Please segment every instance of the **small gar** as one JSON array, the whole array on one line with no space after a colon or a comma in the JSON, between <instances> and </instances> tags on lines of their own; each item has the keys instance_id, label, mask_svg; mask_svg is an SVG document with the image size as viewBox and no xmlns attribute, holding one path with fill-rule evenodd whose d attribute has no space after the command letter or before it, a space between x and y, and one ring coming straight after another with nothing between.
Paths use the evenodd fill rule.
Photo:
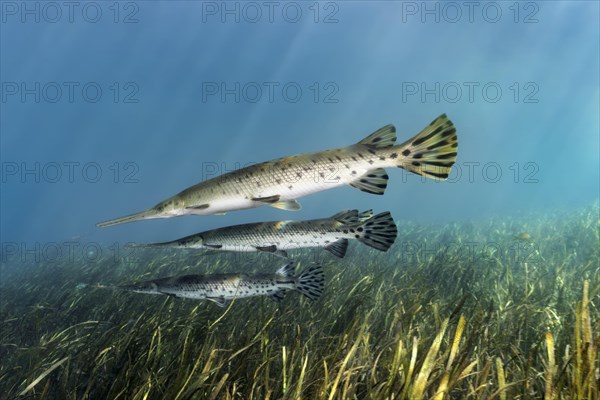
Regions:
<instances>
[{"instance_id":1,"label":"small gar","mask_svg":"<svg viewBox=\"0 0 600 400\"><path fill-rule=\"evenodd\" d=\"M347 210L338 213L329 218L303 221L278 221L254 223L231 226L203 232L188 236L170 242L129 245L131 247L205 249L216 251L250 252L255 251L270 253L287 258L287 250L314 247L323 247L337 257L344 257L349 243L349 239L355 239L369 246L381 251L387 251L394 242L397 235L397 228L389 211L374 216L371 210L360 213L356 210Z\"/></svg>"},{"instance_id":2,"label":"small gar","mask_svg":"<svg viewBox=\"0 0 600 400\"><path fill-rule=\"evenodd\" d=\"M199 215L222 214L229 211L246 209L265 205L288 210L299 210L300 206L296 198L344 185L349 185L368 193L383 195L389 178L384 167L398 167L429 178L441 180L446 180L456 159L458 143L456 129L444 113L433 121L417 135L402 144L396 145L396 128L392 125L384 126L356 144L341 148L286 157L253 165L213 178L190 187L145 211L99 223L99 228L146 219L165 218L194 214Z\"/></svg>"},{"instance_id":3,"label":"small gar","mask_svg":"<svg viewBox=\"0 0 600 400\"><path fill-rule=\"evenodd\" d=\"M168 277L121 286L89 285L98 288L111 288L138 293L166 295L181 298L208 300L213 302L222 307L226 306L232 299L260 296L267 296L279 303L287 290L294 290L313 300L318 299L322 294L324 287L324 274L322 266L318 265L310 266L297 276L294 276L295 266L293 262L289 262L273 274L247 275L243 274L188 275L176 277ZM80 284L78 288L88 286Z\"/></svg>"}]
</instances>

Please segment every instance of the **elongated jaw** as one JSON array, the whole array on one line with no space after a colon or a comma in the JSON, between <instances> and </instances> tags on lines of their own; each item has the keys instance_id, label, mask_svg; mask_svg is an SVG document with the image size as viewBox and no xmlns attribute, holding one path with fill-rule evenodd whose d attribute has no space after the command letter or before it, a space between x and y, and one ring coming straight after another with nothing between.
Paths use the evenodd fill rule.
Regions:
<instances>
[{"instance_id":1,"label":"elongated jaw","mask_svg":"<svg viewBox=\"0 0 600 400\"><path fill-rule=\"evenodd\" d=\"M148 219L165 218L161 213L154 209L150 209L148 210L133 214L117 218L102 222L96 224L97 227L107 227L127 223Z\"/></svg>"}]
</instances>

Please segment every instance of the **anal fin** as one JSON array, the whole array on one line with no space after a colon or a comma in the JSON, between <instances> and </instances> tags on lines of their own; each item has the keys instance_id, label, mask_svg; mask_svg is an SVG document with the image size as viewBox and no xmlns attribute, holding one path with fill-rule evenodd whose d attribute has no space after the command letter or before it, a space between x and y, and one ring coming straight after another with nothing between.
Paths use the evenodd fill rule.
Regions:
<instances>
[{"instance_id":1,"label":"anal fin","mask_svg":"<svg viewBox=\"0 0 600 400\"><path fill-rule=\"evenodd\" d=\"M366 173L354 181L350 183L351 186L368 193L380 195L383 195L387 186L388 176L384 168L378 168L376 169L367 171Z\"/></svg>"},{"instance_id":2,"label":"anal fin","mask_svg":"<svg viewBox=\"0 0 600 400\"><path fill-rule=\"evenodd\" d=\"M327 247L324 248L337 257L342 258L345 256L347 250L348 244L348 239L340 239L336 241L326 246Z\"/></svg>"},{"instance_id":3,"label":"anal fin","mask_svg":"<svg viewBox=\"0 0 600 400\"><path fill-rule=\"evenodd\" d=\"M283 289L275 292L270 295L269 296L270 299L277 303L279 303L284 299L285 293L286 291Z\"/></svg>"}]
</instances>

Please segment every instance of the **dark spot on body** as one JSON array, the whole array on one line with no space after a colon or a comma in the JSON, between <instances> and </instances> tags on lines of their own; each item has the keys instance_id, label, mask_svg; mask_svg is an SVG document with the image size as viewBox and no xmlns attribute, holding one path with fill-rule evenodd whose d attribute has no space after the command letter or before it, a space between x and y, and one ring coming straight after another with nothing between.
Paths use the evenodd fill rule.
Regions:
<instances>
[{"instance_id":1,"label":"dark spot on body","mask_svg":"<svg viewBox=\"0 0 600 400\"><path fill-rule=\"evenodd\" d=\"M398 155L396 154L398 153L393 153L389 156L391 157L389 158L396 159Z\"/></svg>"},{"instance_id":2,"label":"dark spot on body","mask_svg":"<svg viewBox=\"0 0 600 400\"><path fill-rule=\"evenodd\" d=\"M402 153L403 156L409 156L411 153L412 152L408 149L405 149Z\"/></svg>"}]
</instances>

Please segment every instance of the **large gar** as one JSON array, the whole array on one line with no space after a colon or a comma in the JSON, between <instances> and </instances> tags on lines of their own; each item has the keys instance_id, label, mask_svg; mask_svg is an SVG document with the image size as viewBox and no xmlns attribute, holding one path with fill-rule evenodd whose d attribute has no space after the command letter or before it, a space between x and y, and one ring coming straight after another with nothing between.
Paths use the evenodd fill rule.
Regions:
<instances>
[{"instance_id":1,"label":"large gar","mask_svg":"<svg viewBox=\"0 0 600 400\"><path fill-rule=\"evenodd\" d=\"M388 176L384 167L398 167L433 179L446 180L456 159L458 145L456 131L451 121L443 113L418 134L400 145L395 145L397 131L393 125L387 125L355 144L341 148L286 157L253 165L213 178L190 187L170 198L145 211L96 224L103 227L146 219L167 218L191 214L200 215L221 214L228 211L246 209L265 205L288 210L299 210L300 206L296 198L344 185L350 185L365 192L382 195L387 187Z\"/></svg>"},{"instance_id":2,"label":"large gar","mask_svg":"<svg viewBox=\"0 0 600 400\"><path fill-rule=\"evenodd\" d=\"M270 253L287 258L287 250L312 247L322 247L338 257L344 257L348 246L349 239L355 239L369 246L382 251L387 251L394 242L397 235L397 228L389 212L384 212L374 216L371 210L360 213L356 210L347 210L338 213L329 218L303 221L279 221L252 223L232 226L206 231L168 242L130 245L132 247L210 249L208 250L247 252L258 251Z\"/></svg>"},{"instance_id":3,"label":"large gar","mask_svg":"<svg viewBox=\"0 0 600 400\"><path fill-rule=\"evenodd\" d=\"M92 287L111 288L139 293L166 295L181 298L209 300L223 307L227 305L232 299L259 296L267 296L278 302L282 300L287 290L295 290L314 301L321 296L324 286L324 274L322 266L314 265L309 267L297 276L293 276L295 268L293 261L281 267L273 274L260 274L256 275L236 274L190 275L175 277L169 277L145 281L123 286L92 285Z\"/></svg>"}]
</instances>

